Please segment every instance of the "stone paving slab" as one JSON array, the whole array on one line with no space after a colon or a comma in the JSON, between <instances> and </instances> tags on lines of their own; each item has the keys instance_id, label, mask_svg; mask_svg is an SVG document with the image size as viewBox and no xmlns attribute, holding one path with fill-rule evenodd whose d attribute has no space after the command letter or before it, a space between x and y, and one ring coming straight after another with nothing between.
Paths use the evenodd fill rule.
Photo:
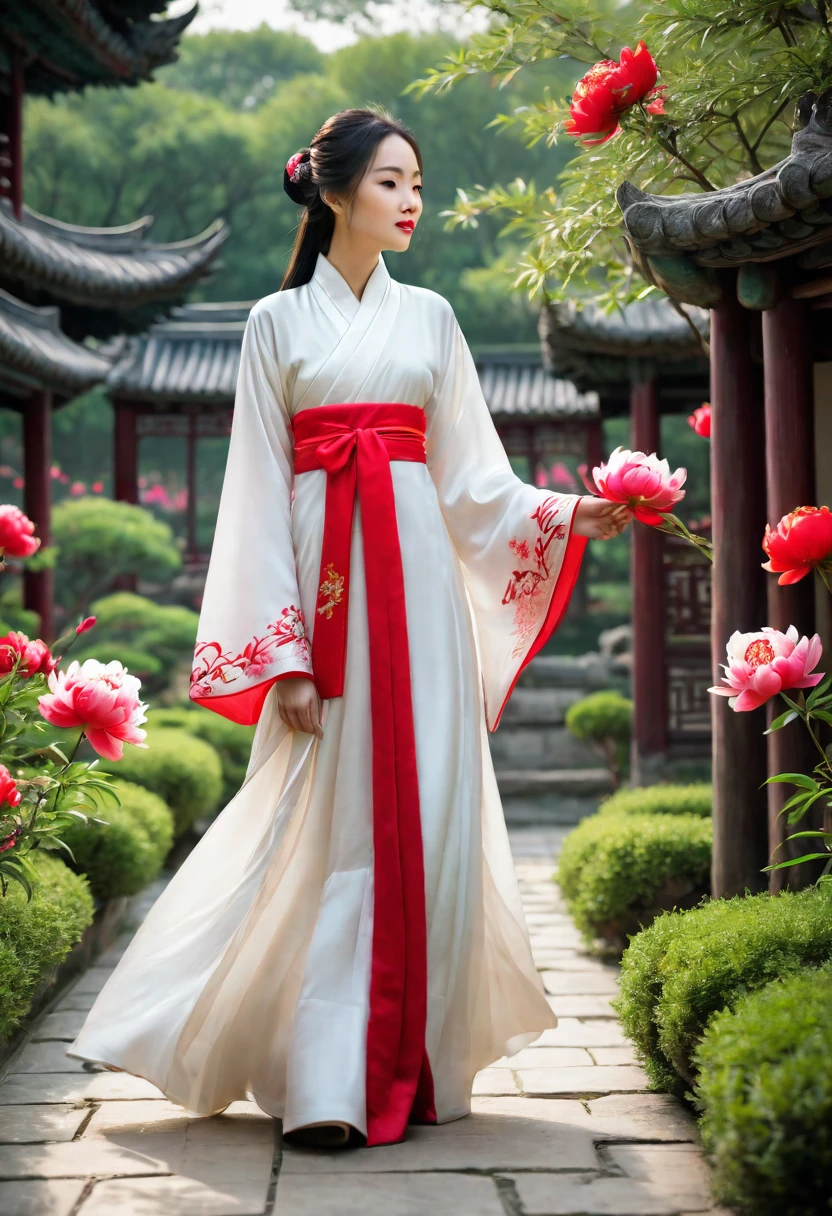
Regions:
<instances>
[{"instance_id":1,"label":"stone paving slab","mask_svg":"<svg viewBox=\"0 0 832 1216\"><path fill-rule=\"evenodd\" d=\"M0 1144L30 1144L54 1141L71 1141L88 1116L88 1110L83 1107L69 1104L49 1104L18 1107L0 1107Z\"/></svg>"},{"instance_id":2,"label":"stone paving slab","mask_svg":"<svg viewBox=\"0 0 832 1216\"><path fill-rule=\"evenodd\" d=\"M100 1101L130 1099L163 1098L161 1092L149 1082L122 1072L103 1070L99 1072L36 1074L19 1074L6 1076L0 1086L0 1106L37 1103Z\"/></svg>"},{"instance_id":3,"label":"stone paving slab","mask_svg":"<svg viewBox=\"0 0 832 1216\"><path fill-rule=\"evenodd\" d=\"M259 1183L250 1185L243 1182L206 1185L195 1178L172 1175L153 1177L105 1179L97 1182L81 1208L82 1216L261 1216L267 1210L267 1197Z\"/></svg>"},{"instance_id":4,"label":"stone paving slab","mask_svg":"<svg viewBox=\"0 0 832 1216\"><path fill-rule=\"evenodd\" d=\"M545 1030L541 1036L530 1046L529 1050L553 1046L572 1046L592 1049L596 1047L616 1047L625 1045L626 1041L622 1030L618 1022L609 1018L601 1019L582 1019L564 1016L559 1018L558 1027Z\"/></svg>"},{"instance_id":5,"label":"stone paving slab","mask_svg":"<svg viewBox=\"0 0 832 1216\"><path fill-rule=\"evenodd\" d=\"M449 1173L436 1174L417 1172L375 1176L369 1186L366 1178L355 1174L333 1174L322 1177L309 1177L281 1172L278 1184L276 1210L277 1216L426 1216L505 1216L505 1211L493 1179Z\"/></svg>"},{"instance_id":6,"label":"stone paving slab","mask_svg":"<svg viewBox=\"0 0 832 1216\"><path fill-rule=\"evenodd\" d=\"M481 1071L475 1076L471 1094L479 1096L520 1096L520 1090L513 1073L509 1068L490 1067Z\"/></svg>"},{"instance_id":7,"label":"stone paving slab","mask_svg":"<svg viewBox=\"0 0 832 1216\"><path fill-rule=\"evenodd\" d=\"M32 1041L36 1042L52 1040L74 1041L81 1029L86 1015L80 1011L53 1012L45 1016L33 1030Z\"/></svg>"},{"instance_id":8,"label":"stone paving slab","mask_svg":"<svg viewBox=\"0 0 832 1216\"><path fill-rule=\"evenodd\" d=\"M530 1046L509 1057L504 1057L496 1062L494 1067L506 1067L513 1070L543 1067L557 1067L561 1068L587 1066L592 1066L592 1059L586 1048L576 1047L562 1047Z\"/></svg>"},{"instance_id":9,"label":"stone paving slab","mask_svg":"<svg viewBox=\"0 0 832 1216\"><path fill-rule=\"evenodd\" d=\"M646 1090L648 1083L647 1076L640 1066L608 1066L592 1065L588 1067L554 1068L533 1068L516 1070L515 1074L521 1090L524 1094L543 1096L600 1096L607 1093L619 1092L626 1093Z\"/></svg>"},{"instance_id":10,"label":"stone paving slab","mask_svg":"<svg viewBox=\"0 0 832 1216\"><path fill-rule=\"evenodd\" d=\"M27 1180L21 1181L0 1182L0 1212L5 1216L69 1216L74 1210L84 1188L84 1181L72 1180Z\"/></svg>"},{"instance_id":11,"label":"stone paving slab","mask_svg":"<svg viewBox=\"0 0 832 1216\"><path fill-rule=\"evenodd\" d=\"M88 1071L81 1059L66 1056L66 1041L47 1041L45 1042L31 1042L10 1061L7 1075L39 1073L76 1073Z\"/></svg>"},{"instance_id":12,"label":"stone paving slab","mask_svg":"<svg viewBox=\"0 0 832 1216\"><path fill-rule=\"evenodd\" d=\"M599 966L595 969L580 972L544 971L541 976L546 992L553 996L581 996L598 995L615 996L618 991L618 980L617 971L612 968Z\"/></svg>"},{"instance_id":13,"label":"stone paving slab","mask_svg":"<svg viewBox=\"0 0 832 1216\"><path fill-rule=\"evenodd\" d=\"M615 1018L616 1014L611 1005L609 997L598 995L588 995L586 996L552 996L548 998L551 1007L557 1017L590 1018Z\"/></svg>"},{"instance_id":14,"label":"stone paving slab","mask_svg":"<svg viewBox=\"0 0 832 1216\"><path fill-rule=\"evenodd\" d=\"M682 1190L667 1195L651 1180L636 1180L624 1177L602 1177L590 1175L536 1174L511 1176L525 1216L679 1216L683 1203L688 1213L705 1212L713 1206L708 1194L700 1195Z\"/></svg>"},{"instance_id":15,"label":"stone paving slab","mask_svg":"<svg viewBox=\"0 0 832 1216\"><path fill-rule=\"evenodd\" d=\"M596 1170L602 1168L595 1146L591 1117L580 1102L506 1097L481 1097L472 1100L472 1115L440 1126L414 1126L408 1129L408 1138L400 1144L334 1153L285 1146L280 1174L362 1173L370 1174L412 1170L525 1170L529 1169Z\"/></svg>"}]
</instances>

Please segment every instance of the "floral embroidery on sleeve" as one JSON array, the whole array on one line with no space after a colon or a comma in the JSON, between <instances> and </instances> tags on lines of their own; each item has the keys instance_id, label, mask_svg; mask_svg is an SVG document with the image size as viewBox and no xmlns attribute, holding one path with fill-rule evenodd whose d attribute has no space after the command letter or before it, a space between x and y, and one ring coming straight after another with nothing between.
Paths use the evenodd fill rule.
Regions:
<instances>
[{"instance_id":1,"label":"floral embroidery on sleeve","mask_svg":"<svg viewBox=\"0 0 832 1216\"><path fill-rule=\"evenodd\" d=\"M519 540L515 537L508 542L509 547L519 561L526 562L533 560L533 565L512 571L502 603L515 603L513 636L517 639L512 652L512 658L521 655L540 624L541 608L551 575L548 552L553 541L566 539L567 529L565 524L556 522L560 503L559 498L553 497L545 500L529 518L537 524L538 534L534 541L533 556L527 540Z\"/></svg>"},{"instance_id":2,"label":"floral embroidery on sleeve","mask_svg":"<svg viewBox=\"0 0 832 1216\"><path fill-rule=\"evenodd\" d=\"M190 698L211 696L214 684L231 684L242 676L255 678L262 677L278 656L279 647L291 646L291 654L307 664L310 660L310 648L302 610L292 605L283 609L279 618L267 626L267 635L253 638L239 654L233 655L231 651L223 651L217 641L198 642L195 649L195 665L191 675Z\"/></svg>"}]
</instances>

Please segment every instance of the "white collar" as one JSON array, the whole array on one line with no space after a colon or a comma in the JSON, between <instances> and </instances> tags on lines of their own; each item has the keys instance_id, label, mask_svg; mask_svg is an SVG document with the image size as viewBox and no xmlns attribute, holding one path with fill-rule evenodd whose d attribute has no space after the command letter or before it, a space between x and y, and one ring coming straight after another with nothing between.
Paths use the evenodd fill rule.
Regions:
<instances>
[{"instance_id":1,"label":"white collar","mask_svg":"<svg viewBox=\"0 0 832 1216\"><path fill-rule=\"evenodd\" d=\"M342 275L323 253L319 252L312 278L315 283L324 291L345 319L350 322L360 309L368 307L383 296L391 277L380 252L378 261L366 284L360 302L356 297L349 285Z\"/></svg>"}]
</instances>

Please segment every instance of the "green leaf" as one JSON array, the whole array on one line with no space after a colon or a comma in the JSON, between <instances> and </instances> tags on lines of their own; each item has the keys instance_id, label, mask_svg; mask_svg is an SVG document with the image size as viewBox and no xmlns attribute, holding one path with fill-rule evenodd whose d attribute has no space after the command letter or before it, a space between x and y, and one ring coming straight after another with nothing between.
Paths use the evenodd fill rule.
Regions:
<instances>
[{"instance_id":1,"label":"green leaf","mask_svg":"<svg viewBox=\"0 0 832 1216\"><path fill-rule=\"evenodd\" d=\"M804 789L812 791L816 791L819 787L817 782L805 774L797 773L783 773L769 777L764 784L773 783L789 783Z\"/></svg>"},{"instance_id":2,"label":"green leaf","mask_svg":"<svg viewBox=\"0 0 832 1216\"><path fill-rule=\"evenodd\" d=\"M809 861L816 860L829 860L829 853L816 853L802 856L798 858L763 867L763 872L787 868Z\"/></svg>"},{"instance_id":3,"label":"green leaf","mask_svg":"<svg viewBox=\"0 0 832 1216\"><path fill-rule=\"evenodd\" d=\"M813 689L806 700L806 708L811 709L832 687L832 674L828 676Z\"/></svg>"},{"instance_id":4,"label":"green leaf","mask_svg":"<svg viewBox=\"0 0 832 1216\"><path fill-rule=\"evenodd\" d=\"M781 729L795 720L800 716L798 712L794 710L787 710L772 721L771 726L763 733L767 735L777 730Z\"/></svg>"}]
</instances>

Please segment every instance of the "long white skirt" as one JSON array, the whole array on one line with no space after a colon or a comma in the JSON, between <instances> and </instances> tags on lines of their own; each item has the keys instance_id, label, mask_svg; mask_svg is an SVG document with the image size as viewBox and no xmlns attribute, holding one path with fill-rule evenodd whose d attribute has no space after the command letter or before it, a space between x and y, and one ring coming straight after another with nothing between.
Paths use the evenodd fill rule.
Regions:
<instances>
[{"instance_id":1,"label":"long white skirt","mask_svg":"<svg viewBox=\"0 0 832 1216\"><path fill-rule=\"evenodd\" d=\"M291 730L279 719L273 687L259 721L245 784L209 828L160 896L98 997L68 1055L109 1064L149 1080L176 1103L207 1116L246 1096L283 1121L285 1131L316 1121L343 1120L366 1134L365 1070L373 917L373 850L369 654L360 507L355 505L344 696L324 703L324 739ZM420 463L395 462L392 467L405 585L426 890L428 957L427 1049L434 1080L437 1120L443 1122L468 1114L474 1073L505 1054L512 1054L556 1024L534 966L488 744L476 640L459 561L448 536L428 470ZM302 605L312 632L318 589L326 474L319 469L296 478L293 533Z\"/></svg>"}]
</instances>

